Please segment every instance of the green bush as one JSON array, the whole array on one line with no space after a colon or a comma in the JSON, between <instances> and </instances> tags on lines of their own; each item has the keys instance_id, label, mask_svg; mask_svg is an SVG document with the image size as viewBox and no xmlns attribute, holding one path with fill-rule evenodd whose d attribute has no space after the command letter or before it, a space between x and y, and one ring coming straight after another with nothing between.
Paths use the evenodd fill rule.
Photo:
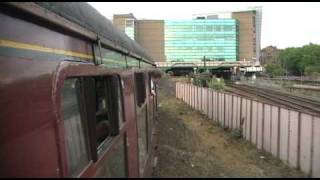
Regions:
<instances>
[{"instance_id":1,"label":"green bush","mask_svg":"<svg viewBox=\"0 0 320 180\"><path fill-rule=\"evenodd\" d=\"M242 138L242 134L243 132L241 128L237 128L231 131L231 137L235 139L241 139Z\"/></svg>"},{"instance_id":2,"label":"green bush","mask_svg":"<svg viewBox=\"0 0 320 180\"><path fill-rule=\"evenodd\" d=\"M207 83L209 88L217 90L220 90L225 88L225 83L223 78L219 79L214 77L210 79Z\"/></svg>"},{"instance_id":3,"label":"green bush","mask_svg":"<svg viewBox=\"0 0 320 180\"><path fill-rule=\"evenodd\" d=\"M205 72L198 75L195 75L193 78L193 84L197 86L203 87L207 87L213 89L220 90L225 88L225 83L223 78L221 78L211 77L213 76L209 73Z\"/></svg>"},{"instance_id":4,"label":"green bush","mask_svg":"<svg viewBox=\"0 0 320 180\"><path fill-rule=\"evenodd\" d=\"M208 87L207 81L208 82L211 78L211 74L209 73L204 72L206 73L202 73L194 76L193 80L193 84L201 87Z\"/></svg>"},{"instance_id":5,"label":"green bush","mask_svg":"<svg viewBox=\"0 0 320 180\"><path fill-rule=\"evenodd\" d=\"M285 74L285 70L278 64L267 64L265 68L267 73L273 77L276 76L281 76Z\"/></svg>"}]
</instances>

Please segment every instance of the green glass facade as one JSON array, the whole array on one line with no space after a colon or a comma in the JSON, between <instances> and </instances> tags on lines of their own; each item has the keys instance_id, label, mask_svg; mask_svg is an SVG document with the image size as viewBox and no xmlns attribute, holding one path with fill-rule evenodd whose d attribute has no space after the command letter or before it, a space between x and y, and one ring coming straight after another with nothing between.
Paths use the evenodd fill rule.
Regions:
<instances>
[{"instance_id":1,"label":"green glass facade","mask_svg":"<svg viewBox=\"0 0 320 180\"><path fill-rule=\"evenodd\" d=\"M167 62L178 61L188 62L195 61L202 61L205 55L206 60L225 61L238 61L239 38L239 34L238 21L235 19L197 19L193 20L165 20L165 54Z\"/></svg>"},{"instance_id":2,"label":"green glass facade","mask_svg":"<svg viewBox=\"0 0 320 180\"><path fill-rule=\"evenodd\" d=\"M133 41L135 36L135 32L134 29L135 31L134 24L134 19L126 19L125 24L125 32Z\"/></svg>"}]
</instances>

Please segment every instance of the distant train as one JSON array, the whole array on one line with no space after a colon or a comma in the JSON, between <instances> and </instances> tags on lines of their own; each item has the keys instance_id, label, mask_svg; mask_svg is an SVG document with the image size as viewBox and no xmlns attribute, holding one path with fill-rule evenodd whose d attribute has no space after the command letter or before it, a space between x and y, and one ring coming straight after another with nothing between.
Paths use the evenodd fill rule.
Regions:
<instances>
[{"instance_id":1,"label":"distant train","mask_svg":"<svg viewBox=\"0 0 320 180\"><path fill-rule=\"evenodd\" d=\"M152 170L155 122L155 118L157 106L157 95L156 83L161 76L153 61L142 48L114 26L87 3L64 3L42 2L32 3L28 2L12 3L1 3L0 10L0 165L0 177L143 177L150 176Z\"/></svg>"}]
</instances>

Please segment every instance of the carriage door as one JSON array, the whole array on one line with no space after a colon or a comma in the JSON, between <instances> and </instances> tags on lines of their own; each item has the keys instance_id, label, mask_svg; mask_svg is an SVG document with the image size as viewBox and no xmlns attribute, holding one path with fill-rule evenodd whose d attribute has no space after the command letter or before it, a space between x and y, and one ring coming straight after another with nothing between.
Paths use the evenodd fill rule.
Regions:
<instances>
[{"instance_id":1,"label":"carriage door","mask_svg":"<svg viewBox=\"0 0 320 180\"><path fill-rule=\"evenodd\" d=\"M148 156L148 148L149 150L148 143L149 139L148 136L149 132L148 134L149 129L148 129L147 108L147 100L146 85L145 74L143 73L135 73L135 83L136 103L137 119L138 135L138 139L139 159L139 173L141 177L144 173L144 170Z\"/></svg>"}]
</instances>

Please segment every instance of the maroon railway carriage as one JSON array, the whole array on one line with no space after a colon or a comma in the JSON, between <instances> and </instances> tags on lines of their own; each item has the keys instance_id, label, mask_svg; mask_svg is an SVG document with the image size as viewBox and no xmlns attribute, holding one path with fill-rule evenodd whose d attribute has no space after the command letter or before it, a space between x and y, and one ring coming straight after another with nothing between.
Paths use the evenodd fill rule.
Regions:
<instances>
[{"instance_id":1,"label":"maroon railway carriage","mask_svg":"<svg viewBox=\"0 0 320 180\"><path fill-rule=\"evenodd\" d=\"M0 3L0 19L1 23L0 32L0 177L141 177L150 176L152 170L156 105L156 81L160 78L160 74L149 56L140 47L121 32L86 3Z\"/></svg>"}]
</instances>

